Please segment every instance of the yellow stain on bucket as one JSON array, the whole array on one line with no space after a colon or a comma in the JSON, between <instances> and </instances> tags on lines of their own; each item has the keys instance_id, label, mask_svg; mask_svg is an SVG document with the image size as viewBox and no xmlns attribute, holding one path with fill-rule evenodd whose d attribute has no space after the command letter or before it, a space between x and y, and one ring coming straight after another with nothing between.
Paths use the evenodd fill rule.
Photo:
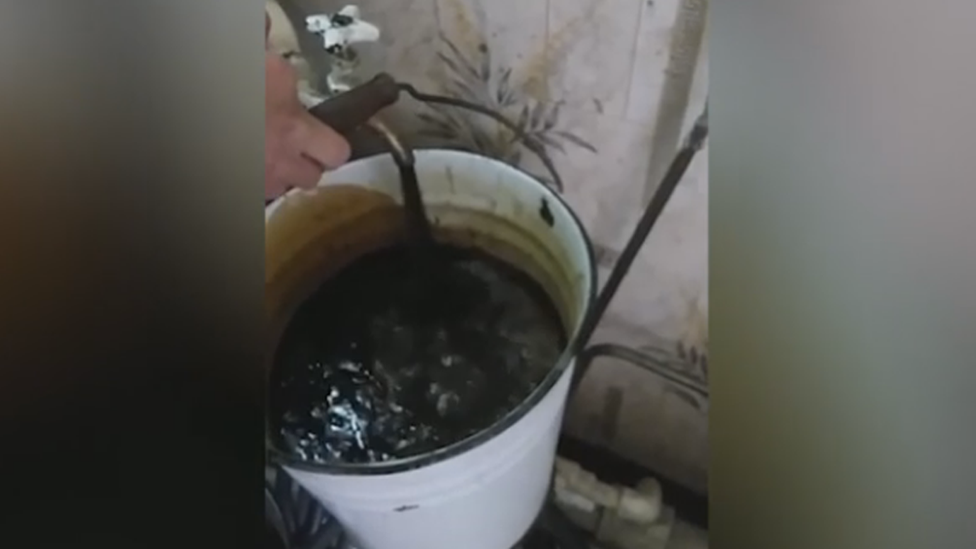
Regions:
<instances>
[{"instance_id":1,"label":"yellow stain on bucket","mask_svg":"<svg viewBox=\"0 0 976 549\"><path fill-rule=\"evenodd\" d=\"M292 310L325 278L346 265L367 250L381 246L403 229L403 210L389 195L355 185L330 184L305 191L289 193L273 206L266 222L265 241L265 299L266 313L272 325L271 332L276 335Z\"/></svg>"}]
</instances>

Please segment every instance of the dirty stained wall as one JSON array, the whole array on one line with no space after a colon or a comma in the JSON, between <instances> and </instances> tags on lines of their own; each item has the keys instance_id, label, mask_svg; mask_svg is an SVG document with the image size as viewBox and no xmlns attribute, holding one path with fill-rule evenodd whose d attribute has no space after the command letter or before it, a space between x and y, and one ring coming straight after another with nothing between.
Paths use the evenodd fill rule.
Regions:
<instances>
[{"instance_id":1,"label":"dirty stained wall","mask_svg":"<svg viewBox=\"0 0 976 549\"><path fill-rule=\"evenodd\" d=\"M565 182L563 194L580 215L595 242L604 278L682 136L703 108L707 92L707 49L700 39L706 0L364 0L358 2L365 18L383 29L382 42L361 47L363 78L383 69L425 91L465 97L488 105L508 115L546 148ZM643 349L703 387L707 387L707 169L707 148L695 161L638 258L597 335L597 340L617 342ZM568 412L566 431L575 436L599 444L704 493L707 485L707 399L691 395L655 376L612 359L596 362ZM462 146L515 164L545 179L541 164L503 129L477 115L427 107L403 101L391 116L394 125L416 142ZM334 11L346 4L332 0L288 0L304 14ZM306 52L315 66L322 52Z\"/></svg>"}]
</instances>

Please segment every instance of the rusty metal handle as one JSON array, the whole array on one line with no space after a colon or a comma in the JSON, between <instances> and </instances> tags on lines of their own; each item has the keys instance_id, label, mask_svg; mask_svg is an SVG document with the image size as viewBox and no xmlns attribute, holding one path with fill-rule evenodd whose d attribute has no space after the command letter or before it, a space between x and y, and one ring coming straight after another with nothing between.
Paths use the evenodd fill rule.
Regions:
<instances>
[{"instance_id":1,"label":"rusty metal handle","mask_svg":"<svg viewBox=\"0 0 976 549\"><path fill-rule=\"evenodd\" d=\"M366 83L331 98L309 109L310 114L343 135L348 137L350 133L364 125L380 111L396 102L399 97L400 89L396 81L389 74L381 73Z\"/></svg>"},{"instance_id":2,"label":"rusty metal handle","mask_svg":"<svg viewBox=\"0 0 976 549\"><path fill-rule=\"evenodd\" d=\"M543 144L529 135L517 124L502 114L483 105L456 98L424 93L419 91L410 84L398 83L399 89L421 103L436 104L454 107L478 113L494 120L512 132L514 137L539 158L552 178L552 184L559 192L563 191L563 182L550 157L546 152Z\"/></svg>"}]
</instances>

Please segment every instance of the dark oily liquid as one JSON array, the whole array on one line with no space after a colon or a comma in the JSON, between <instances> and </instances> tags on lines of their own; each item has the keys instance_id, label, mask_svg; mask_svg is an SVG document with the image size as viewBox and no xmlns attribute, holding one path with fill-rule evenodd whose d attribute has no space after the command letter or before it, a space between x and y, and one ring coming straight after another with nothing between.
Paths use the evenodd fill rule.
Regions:
<instances>
[{"instance_id":1,"label":"dark oily liquid","mask_svg":"<svg viewBox=\"0 0 976 549\"><path fill-rule=\"evenodd\" d=\"M555 364L565 345L565 334L552 303L534 281L516 269L480 251L431 242L419 265L414 247L399 245L365 256L328 281L300 307L287 328L276 354L269 409L277 446L300 460L318 463L369 463L408 457L443 447L486 429L523 401Z\"/></svg>"}]
</instances>

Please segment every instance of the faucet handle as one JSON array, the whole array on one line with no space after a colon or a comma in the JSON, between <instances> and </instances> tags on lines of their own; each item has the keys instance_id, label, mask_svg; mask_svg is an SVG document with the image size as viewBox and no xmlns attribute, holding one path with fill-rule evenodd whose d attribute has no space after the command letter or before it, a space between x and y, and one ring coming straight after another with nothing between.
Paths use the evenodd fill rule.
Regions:
<instances>
[{"instance_id":1,"label":"faucet handle","mask_svg":"<svg viewBox=\"0 0 976 549\"><path fill-rule=\"evenodd\" d=\"M327 14L313 15L306 18L306 26L308 31L319 35L323 38L323 48L331 54L339 54L348 46L356 43L375 42L380 39L380 30L377 26L365 21L360 18L360 9L354 5L347 5L334 14Z\"/></svg>"}]
</instances>

